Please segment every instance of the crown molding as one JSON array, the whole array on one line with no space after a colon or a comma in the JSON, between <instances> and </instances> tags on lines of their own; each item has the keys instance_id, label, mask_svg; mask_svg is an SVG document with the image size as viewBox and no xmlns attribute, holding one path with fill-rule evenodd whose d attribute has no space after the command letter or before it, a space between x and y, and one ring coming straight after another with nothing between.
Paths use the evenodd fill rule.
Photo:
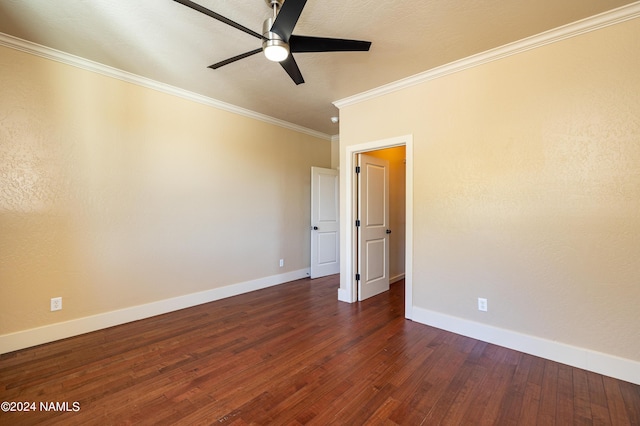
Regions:
<instances>
[{"instance_id":1,"label":"crown molding","mask_svg":"<svg viewBox=\"0 0 640 426\"><path fill-rule=\"evenodd\" d=\"M154 90L247 117L305 134L325 140L330 141L331 135L320 132L285 121L211 98L173 86L115 68L51 48L6 34L0 32L0 45L37 56L69 65Z\"/></svg>"},{"instance_id":2,"label":"crown molding","mask_svg":"<svg viewBox=\"0 0 640 426\"><path fill-rule=\"evenodd\" d=\"M573 37L619 23L640 17L640 0L633 3L572 23L496 48L422 72L418 74L333 102L339 109L426 82L484 64Z\"/></svg>"}]
</instances>

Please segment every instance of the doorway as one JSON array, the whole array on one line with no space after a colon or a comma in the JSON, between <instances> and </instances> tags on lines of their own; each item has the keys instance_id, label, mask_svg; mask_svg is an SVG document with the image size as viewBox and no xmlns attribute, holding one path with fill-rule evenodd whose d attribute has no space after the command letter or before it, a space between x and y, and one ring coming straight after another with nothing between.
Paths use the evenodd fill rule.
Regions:
<instances>
[{"instance_id":1,"label":"doorway","mask_svg":"<svg viewBox=\"0 0 640 426\"><path fill-rule=\"evenodd\" d=\"M356 253L357 245L355 223L356 217L355 206L357 202L357 193L355 171L357 154L401 146L405 146L405 239L404 243L405 317L411 320L412 314L413 227L413 135L407 135L398 137L348 146L342 153L341 162L341 177L344 194L341 198L342 204L341 213L345 219L341 226L341 269L340 288L338 292L339 300L351 303L356 302L358 298L356 275Z\"/></svg>"}]
</instances>

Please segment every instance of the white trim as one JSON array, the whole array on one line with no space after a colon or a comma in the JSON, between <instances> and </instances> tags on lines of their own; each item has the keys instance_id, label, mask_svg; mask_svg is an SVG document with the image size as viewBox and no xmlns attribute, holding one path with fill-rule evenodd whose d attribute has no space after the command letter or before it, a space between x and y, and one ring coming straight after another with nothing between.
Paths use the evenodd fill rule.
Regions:
<instances>
[{"instance_id":1,"label":"white trim","mask_svg":"<svg viewBox=\"0 0 640 426\"><path fill-rule=\"evenodd\" d=\"M640 362L562 343L545 339L452 316L418 307L413 307L413 320L420 323L511 349L608 376L640 385Z\"/></svg>"},{"instance_id":2,"label":"white trim","mask_svg":"<svg viewBox=\"0 0 640 426\"><path fill-rule=\"evenodd\" d=\"M406 199L405 204L405 264L405 318L409 319L413 319L413 252L414 248L413 243L414 233L413 229L414 217L413 194L414 194L414 176L413 169L414 165L413 152L413 136L409 135L405 137L405 167L406 171L405 180L405 194Z\"/></svg>"},{"instance_id":3,"label":"white trim","mask_svg":"<svg viewBox=\"0 0 640 426\"><path fill-rule=\"evenodd\" d=\"M338 291L338 300L343 302L352 303L353 303L350 296L350 291L346 290L342 288L339 288Z\"/></svg>"},{"instance_id":4,"label":"white trim","mask_svg":"<svg viewBox=\"0 0 640 426\"><path fill-rule=\"evenodd\" d=\"M103 75L140 86L199 103L243 116L261 121L312 136L330 141L332 137L330 135L256 112L192 92L115 68L25 40L0 32L0 45L44 58Z\"/></svg>"},{"instance_id":5,"label":"white trim","mask_svg":"<svg viewBox=\"0 0 640 426\"><path fill-rule=\"evenodd\" d=\"M455 61L385 85L333 102L339 109L432 80L470 68L553 43L635 18L640 17L640 1L600 14L541 33L537 35Z\"/></svg>"},{"instance_id":6,"label":"white trim","mask_svg":"<svg viewBox=\"0 0 640 426\"><path fill-rule=\"evenodd\" d=\"M49 325L8 334L0 335L0 353L5 353L54 341L158 315L218 300L304 278L309 277L309 269L298 270L208 290L149 303Z\"/></svg>"},{"instance_id":7,"label":"white trim","mask_svg":"<svg viewBox=\"0 0 640 426\"><path fill-rule=\"evenodd\" d=\"M406 184L405 265L405 317L411 320L413 305L412 286L413 254L413 135L405 135L397 137L347 146L345 152L345 157L341 158L340 163L345 165L340 178L344 179L346 191L341 200L346 210L344 223L347 232L341 233L340 238L345 242L341 246L341 261L345 266L340 278L340 288L338 292L338 300L350 303L357 302L357 286L353 263L353 249L354 245L352 227L355 222L352 203L353 195L353 171L355 167L355 153L364 152L400 146L405 146L406 166Z\"/></svg>"},{"instance_id":8,"label":"white trim","mask_svg":"<svg viewBox=\"0 0 640 426\"><path fill-rule=\"evenodd\" d=\"M392 284L401 280L405 278L405 274L403 273L396 275L392 277L391 276L389 281L391 285Z\"/></svg>"}]
</instances>

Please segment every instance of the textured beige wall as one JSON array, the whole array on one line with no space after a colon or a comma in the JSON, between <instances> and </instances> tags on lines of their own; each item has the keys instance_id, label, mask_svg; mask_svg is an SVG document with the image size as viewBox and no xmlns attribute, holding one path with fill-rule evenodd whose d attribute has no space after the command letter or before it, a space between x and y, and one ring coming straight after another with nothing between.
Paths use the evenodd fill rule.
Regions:
<instances>
[{"instance_id":1,"label":"textured beige wall","mask_svg":"<svg viewBox=\"0 0 640 426\"><path fill-rule=\"evenodd\" d=\"M405 251L406 199L406 184L405 146L395 147L367 152L367 154L376 157L385 159L389 161L389 205L390 209L389 214L389 226L392 231L389 243L389 274L392 279L396 277L401 276L405 273Z\"/></svg>"},{"instance_id":2,"label":"textured beige wall","mask_svg":"<svg viewBox=\"0 0 640 426\"><path fill-rule=\"evenodd\" d=\"M339 159L339 139L337 138L333 138L331 142L331 168L334 169L339 169L340 162Z\"/></svg>"},{"instance_id":3,"label":"textured beige wall","mask_svg":"<svg viewBox=\"0 0 640 426\"><path fill-rule=\"evenodd\" d=\"M640 149L640 19L635 19L473 68L341 109L341 153L346 152L346 146L408 134L414 137L413 304L418 307L633 360L640 360ZM488 297L489 312L477 311L477 297Z\"/></svg>"},{"instance_id":4,"label":"textured beige wall","mask_svg":"<svg viewBox=\"0 0 640 426\"><path fill-rule=\"evenodd\" d=\"M309 267L310 166L330 167L331 142L6 48L0 48L0 262L0 334L83 317ZM49 312L49 298L63 296L63 311ZM279 258L285 258L285 268L279 268Z\"/></svg>"}]
</instances>

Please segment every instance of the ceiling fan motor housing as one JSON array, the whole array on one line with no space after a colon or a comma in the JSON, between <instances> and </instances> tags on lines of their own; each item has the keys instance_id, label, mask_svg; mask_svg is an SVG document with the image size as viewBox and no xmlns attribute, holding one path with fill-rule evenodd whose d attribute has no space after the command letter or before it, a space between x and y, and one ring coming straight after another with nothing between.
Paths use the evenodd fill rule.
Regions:
<instances>
[{"instance_id":1,"label":"ceiling fan motor housing","mask_svg":"<svg viewBox=\"0 0 640 426\"><path fill-rule=\"evenodd\" d=\"M284 60L290 52L289 46L279 35L275 33L270 31L274 21L274 17L270 17L265 20L263 24L263 34L264 38L262 44L263 50L269 59L272 60L266 53L269 48L273 47L277 47L281 49L286 49L286 55L279 60Z\"/></svg>"}]
</instances>

